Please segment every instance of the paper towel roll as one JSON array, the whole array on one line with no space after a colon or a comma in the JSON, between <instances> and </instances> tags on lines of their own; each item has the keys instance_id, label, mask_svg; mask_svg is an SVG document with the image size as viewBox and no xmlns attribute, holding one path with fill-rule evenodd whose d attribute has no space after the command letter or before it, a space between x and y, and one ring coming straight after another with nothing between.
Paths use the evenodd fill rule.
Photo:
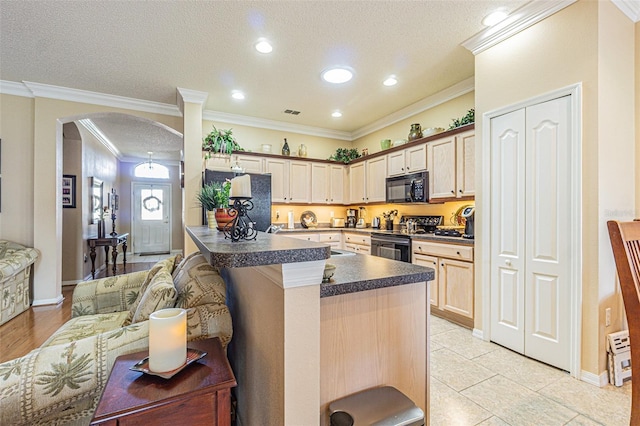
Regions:
<instances>
[{"instance_id":1,"label":"paper towel roll","mask_svg":"<svg viewBox=\"0 0 640 426\"><path fill-rule=\"evenodd\" d=\"M294 216L293 211L289 211L288 214L288 229L294 229Z\"/></svg>"}]
</instances>

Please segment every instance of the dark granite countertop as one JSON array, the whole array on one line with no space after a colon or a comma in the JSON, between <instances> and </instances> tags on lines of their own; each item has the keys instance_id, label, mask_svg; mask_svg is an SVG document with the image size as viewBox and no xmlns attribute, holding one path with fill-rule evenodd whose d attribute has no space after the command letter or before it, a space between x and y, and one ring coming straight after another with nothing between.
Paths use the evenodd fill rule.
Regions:
<instances>
[{"instance_id":1,"label":"dark granite countertop","mask_svg":"<svg viewBox=\"0 0 640 426\"><path fill-rule=\"evenodd\" d=\"M336 266L334 275L329 283L321 283L320 297L327 297L388 287L434 280L435 276L434 269L408 263L362 254L333 257L326 262Z\"/></svg>"},{"instance_id":2,"label":"dark granite countertop","mask_svg":"<svg viewBox=\"0 0 640 426\"><path fill-rule=\"evenodd\" d=\"M204 226L193 226L185 228L199 249L208 259L213 266L224 268L258 266L264 265L293 263L328 259L330 255L330 245L291 238L281 238L276 235L259 232L256 240L236 242L224 238L224 233Z\"/></svg>"}]
</instances>

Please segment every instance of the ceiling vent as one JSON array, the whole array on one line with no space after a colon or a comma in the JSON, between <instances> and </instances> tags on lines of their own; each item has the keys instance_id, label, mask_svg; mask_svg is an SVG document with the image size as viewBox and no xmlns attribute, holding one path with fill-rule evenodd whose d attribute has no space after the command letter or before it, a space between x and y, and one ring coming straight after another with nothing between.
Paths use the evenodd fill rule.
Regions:
<instances>
[{"instance_id":1,"label":"ceiling vent","mask_svg":"<svg viewBox=\"0 0 640 426\"><path fill-rule=\"evenodd\" d=\"M285 114L298 115L300 114L300 111L293 110L289 109L288 109L284 110L284 112Z\"/></svg>"}]
</instances>

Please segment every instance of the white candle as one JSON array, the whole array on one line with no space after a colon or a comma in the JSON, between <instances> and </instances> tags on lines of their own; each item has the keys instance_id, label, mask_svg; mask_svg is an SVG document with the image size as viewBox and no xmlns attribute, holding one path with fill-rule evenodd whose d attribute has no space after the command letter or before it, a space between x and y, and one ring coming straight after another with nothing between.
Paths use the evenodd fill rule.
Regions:
<instances>
[{"instance_id":1,"label":"white candle","mask_svg":"<svg viewBox=\"0 0 640 426\"><path fill-rule=\"evenodd\" d=\"M249 175L241 175L243 176L238 176L232 179L231 182L230 197L238 197L251 198L251 184Z\"/></svg>"},{"instance_id":2,"label":"white candle","mask_svg":"<svg viewBox=\"0 0 640 426\"><path fill-rule=\"evenodd\" d=\"M150 315L149 326L149 370L156 372L166 372L174 370L185 364L187 351L186 348L186 310L178 308L172 308L156 311Z\"/></svg>"}]
</instances>

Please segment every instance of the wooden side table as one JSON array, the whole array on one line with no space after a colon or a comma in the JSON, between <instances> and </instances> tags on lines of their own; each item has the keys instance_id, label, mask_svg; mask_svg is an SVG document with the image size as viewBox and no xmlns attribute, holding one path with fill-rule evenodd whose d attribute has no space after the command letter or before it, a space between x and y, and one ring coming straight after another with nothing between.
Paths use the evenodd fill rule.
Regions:
<instances>
[{"instance_id":1,"label":"wooden side table","mask_svg":"<svg viewBox=\"0 0 640 426\"><path fill-rule=\"evenodd\" d=\"M231 426L231 389L237 385L236 380L218 337L200 341L188 342L188 347L208 352L204 358L188 366L170 379L166 379L133 371L128 368L148 356L148 350L128 355L124 355L117 358L94 415L91 425L106 425L110 426L164 424L171 425L210 425Z\"/></svg>"},{"instance_id":2,"label":"wooden side table","mask_svg":"<svg viewBox=\"0 0 640 426\"><path fill-rule=\"evenodd\" d=\"M104 246L106 267L108 272L109 260L109 248L113 247L112 256L113 266L112 270L115 277L116 273L117 246L122 244L123 254L123 265L126 271L126 257L128 233L111 236L107 236L100 238L88 238L88 244L90 248L90 255L92 266L91 272L92 274L92 278L95 278L95 263L96 253L95 248L98 246Z\"/></svg>"}]
</instances>

